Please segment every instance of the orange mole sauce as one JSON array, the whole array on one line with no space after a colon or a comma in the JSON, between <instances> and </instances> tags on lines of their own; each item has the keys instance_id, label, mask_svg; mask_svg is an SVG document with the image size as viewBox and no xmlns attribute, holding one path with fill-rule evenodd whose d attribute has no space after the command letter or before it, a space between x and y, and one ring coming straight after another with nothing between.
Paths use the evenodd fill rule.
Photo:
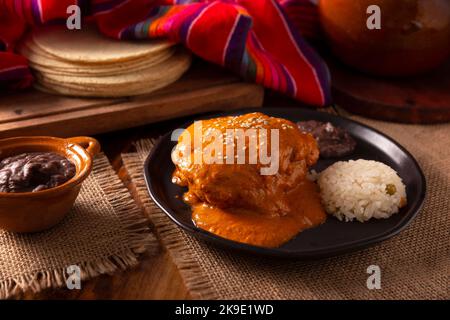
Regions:
<instances>
[{"instance_id":1,"label":"orange mole sauce","mask_svg":"<svg viewBox=\"0 0 450 320\"><path fill-rule=\"evenodd\" d=\"M316 185L306 179L307 168L315 163L320 155L316 140L310 135L301 132L295 124L285 119L275 118L259 113L252 113L241 116L217 118L203 121L200 136L196 136L195 125L189 126L180 137L177 146L171 155L176 168L172 178L173 183L189 188L182 199L192 207L192 218L197 227L228 239L257 246L276 247L288 241L303 230L317 226L325 221L326 215L321 205L318 191ZM212 146L211 137L213 128L223 134L218 137L219 145L216 156L225 161L227 147L234 151L230 158L234 157L241 148L250 152L250 139L245 139L245 145L234 139L224 139L229 128L236 129L277 129L279 134L279 168L274 175L262 175L260 171L262 164L258 161L255 165L248 162L228 164L224 161L220 163L195 163L195 151L205 155L205 146ZM259 137L256 144L258 152L265 145L272 147L272 141L262 141ZM195 137L201 144L199 151L195 147Z\"/></svg>"},{"instance_id":2,"label":"orange mole sauce","mask_svg":"<svg viewBox=\"0 0 450 320\"><path fill-rule=\"evenodd\" d=\"M277 247L285 243L294 237L300 232L306 229L318 226L326 221L326 214L321 204L317 186L312 182L306 180L287 194L291 207L288 214L281 216L272 217L252 211L239 208L235 209L221 209L202 203L193 206L193 211L192 218L196 225L198 227L222 237L239 242L258 246L269 247Z\"/></svg>"}]
</instances>

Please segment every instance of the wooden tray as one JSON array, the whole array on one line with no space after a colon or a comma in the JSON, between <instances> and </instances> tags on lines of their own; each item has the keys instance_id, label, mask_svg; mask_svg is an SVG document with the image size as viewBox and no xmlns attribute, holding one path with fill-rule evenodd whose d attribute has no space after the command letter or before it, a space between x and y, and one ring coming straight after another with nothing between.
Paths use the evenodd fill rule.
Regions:
<instances>
[{"instance_id":1,"label":"wooden tray","mask_svg":"<svg viewBox=\"0 0 450 320\"><path fill-rule=\"evenodd\" d=\"M260 86L240 81L237 77L226 72L221 68L196 60L190 70L178 81L167 87L148 95L115 99L97 99L73 98L42 93L33 89L28 91L9 93L0 97L0 138L25 135L48 135L64 137L80 135L90 135L128 128L177 117L202 112L235 109L246 107L260 107L263 102L264 90Z\"/></svg>"},{"instance_id":2,"label":"wooden tray","mask_svg":"<svg viewBox=\"0 0 450 320\"><path fill-rule=\"evenodd\" d=\"M333 91L335 102L344 109L353 113L372 118L396 122L424 124L450 122L450 62L433 72L425 75L405 78L389 79L368 76L353 70L331 59L327 60L331 71L333 84Z\"/></svg>"}]
</instances>

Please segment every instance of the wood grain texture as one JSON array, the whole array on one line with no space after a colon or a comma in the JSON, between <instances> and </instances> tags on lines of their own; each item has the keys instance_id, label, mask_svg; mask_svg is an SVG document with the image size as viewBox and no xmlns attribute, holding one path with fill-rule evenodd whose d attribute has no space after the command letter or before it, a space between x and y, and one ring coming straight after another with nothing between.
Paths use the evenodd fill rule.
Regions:
<instances>
[{"instance_id":1,"label":"wood grain texture","mask_svg":"<svg viewBox=\"0 0 450 320\"><path fill-rule=\"evenodd\" d=\"M64 137L80 135L91 135L134 127L191 114L209 111L215 111L262 105L264 90L259 86L254 84L241 82L238 78L210 64L195 62L191 69L180 80L169 86L148 95L115 99L94 99L72 98L42 93L32 90L19 94L9 94L0 98L0 138L25 135L50 135Z\"/></svg>"},{"instance_id":2,"label":"wood grain texture","mask_svg":"<svg viewBox=\"0 0 450 320\"><path fill-rule=\"evenodd\" d=\"M333 90L335 102L344 109L353 113L372 118L396 122L423 124L450 122L450 61L445 65L431 73L419 76L404 78L383 78L364 75L345 67L336 61L328 59L332 76Z\"/></svg>"}]
</instances>

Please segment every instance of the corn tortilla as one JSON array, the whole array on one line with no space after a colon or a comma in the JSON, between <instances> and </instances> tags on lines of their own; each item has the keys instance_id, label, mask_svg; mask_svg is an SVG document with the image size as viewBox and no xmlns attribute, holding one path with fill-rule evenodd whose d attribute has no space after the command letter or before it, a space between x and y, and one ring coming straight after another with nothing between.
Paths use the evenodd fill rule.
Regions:
<instances>
[{"instance_id":1,"label":"corn tortilla","mask_svg":"<svg viewBox=\"0 0 450 320\"><path fill-rule=\"evenodd\" d=\"M96 63L94 64L122 62L133 60L147 56L152 55L170 48L173 44L167 41L159 40L135 41L114 40L102 35L93 25L85 25L82 30L69 30L63 26L57 26L43 27L33 33L32 38L37 47L43 51L60 59L84 64L89 63Z\"/></svg>"}]
</instances>

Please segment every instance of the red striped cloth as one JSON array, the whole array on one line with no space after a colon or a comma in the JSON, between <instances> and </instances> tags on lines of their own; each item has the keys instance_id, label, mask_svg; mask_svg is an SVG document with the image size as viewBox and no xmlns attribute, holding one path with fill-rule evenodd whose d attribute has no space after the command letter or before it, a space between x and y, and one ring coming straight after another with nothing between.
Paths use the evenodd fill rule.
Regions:
<instances>
[{"instance_id":1,"label":"red striped cloth","mask_svg":"<svg viewBox=\"0 0 450 320\"><path fill-rule=\"evenodd\" d=\"M32 77L24 58L14 53L14 45L20 39L27 27L52 23L64 23L68 15L66 11L69 5L76 4L80 6L84 17L89 16L96 22L100 30L107 36L120 39L139 39L163 37L184 45L201 58L223 66L240 75L245 79L286 94L306 103L318 106L330 105L330 83L328 69L322 60L300 35L313 36L317 34L317 8L308 0L127 0L0 0L0 87L24 88L31 84Z\"/></svg>"}]
</instances>

